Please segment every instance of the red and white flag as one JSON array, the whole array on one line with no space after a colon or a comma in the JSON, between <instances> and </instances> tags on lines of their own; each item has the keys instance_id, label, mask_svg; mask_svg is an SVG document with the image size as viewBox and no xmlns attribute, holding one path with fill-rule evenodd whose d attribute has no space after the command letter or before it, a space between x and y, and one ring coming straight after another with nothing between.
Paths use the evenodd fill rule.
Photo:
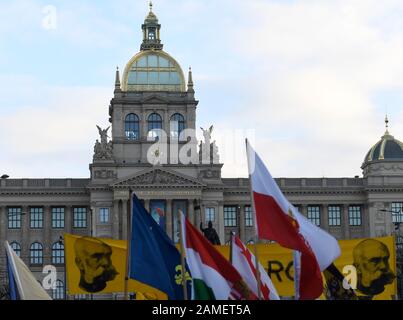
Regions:
<instances>
[{"instance_id":1,"label":"red and white flag","mask_svg":"<svg viewBox=\"0 0 403 320\"><path fill-rule=\"evenodd\" d=\"M326 232L313 224L302 215L285 197L260 158L247 141L247 147L248 167L251 181L255 211L255 218L258 237L264 239L270 240L278 242L282 246L301 252L301 264L299 289L300 299L315 299L321 295L323 291L323 284L321 272L329 266L340 254L340 248L336 239Z\"/></svg>"},{"instance_id":2,"label":"red and white flag","mask_svg":"<svg viewBox=\"0 0 403 320\"><path fill-rule=\"evenodd\" d=\"M238 271L247 284L252 290L256 296L258 296L256 272L256 263L255 256L251 252L241 241L237 236L233 235L232 238L232 250L231 254L232 258L232 264ZM259 262L260 286L261 296L263 300L280 300L276 290L268 274Z\"/></svg>"},{"instance_id":3,"label":"red and white flag","mask_svg":"<svg viewBox=\"0 0 403 320\"><path fill-rule=\"evenodd\" d=\"M244 281L239 273L234 267L190 222L182 212L181 217L182 237L183 245L186 255L186 259L192 278L193 285L192 292L192 300L256 300L257 297Z\"/></svg>"}]
</instances>

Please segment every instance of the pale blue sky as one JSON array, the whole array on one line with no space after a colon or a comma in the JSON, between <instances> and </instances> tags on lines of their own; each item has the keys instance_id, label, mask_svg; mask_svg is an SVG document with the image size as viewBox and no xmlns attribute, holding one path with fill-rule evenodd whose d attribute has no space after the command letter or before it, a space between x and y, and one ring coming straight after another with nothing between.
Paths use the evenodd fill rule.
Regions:
<instances>
[{"instance_id":1,"label":"pale blue sky","mask_svg":"<svg viewBox=\"0 0 403 320\"><path fill-rule=\"evenodd\" d=\"M154 10L162 26L161 36L165 50L177 59L186 73L188 67L193 66L196 96L200 100L197 127L214 124L221 153L228 154L228 145L236 150L225 161L224 176L246 176L242 139L229 143L221 137L230 131L256 129L256 147L275 176L353 176L361 173L360 166L366 151L382 136L384 112L388 109L391 133L403 140L403 27L403 2L396 0L357 0L353 1L323 0L286 1L282 0L154 0ZM22 0L10 1L0 0L0 108L2 123L0 127L0 174L7 173L13 177L89 177L88 165L92 156L93 144L97 136L96 124L108 125L108 105L113 93L114 74L117 64L122 70L126 63L139 49L141 41L141 26L148 11L148 1L138 0L95 1L63 0L56 1ZM47 31L42 25L46 15L43 11L47 5L55 6L58 27Z\"/></svg>"}]
</instances>

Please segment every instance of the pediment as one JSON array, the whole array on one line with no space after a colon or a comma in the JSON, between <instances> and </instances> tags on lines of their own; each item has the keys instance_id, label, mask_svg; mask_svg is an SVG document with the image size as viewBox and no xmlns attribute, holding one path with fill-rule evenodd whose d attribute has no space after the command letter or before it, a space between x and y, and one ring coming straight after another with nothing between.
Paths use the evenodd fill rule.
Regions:
<instances>
[{"instance_id":1,"label":"pediment","mask_svg":"<svg viewBox=\"0 0 403 320\"><path fill-rule=\"evenodd\" d=\"M170 101L169 100L164 98L165 97L158 96L154 94L149 96L148 96L144 98L141 102L144 104L166 104Z\"/></svg>"},{"instance_id":2,"label":"pediment","mask_svg":"<svg viewBox=\"0 0 403 320\"><path fill-rule=\"evenodd\" d=\"M135 188L138 187L164 187L168 188L171 187L178 188L176 187L185 188L200 188L205 186L205 184L194 178L190 176L184 175L174 171L167 169L157 168L152 169L148 169L129 177L127 177L116 182L111 185L113 187L118 187L116 188L125 187Z\"/></svg>"}]
</instances>

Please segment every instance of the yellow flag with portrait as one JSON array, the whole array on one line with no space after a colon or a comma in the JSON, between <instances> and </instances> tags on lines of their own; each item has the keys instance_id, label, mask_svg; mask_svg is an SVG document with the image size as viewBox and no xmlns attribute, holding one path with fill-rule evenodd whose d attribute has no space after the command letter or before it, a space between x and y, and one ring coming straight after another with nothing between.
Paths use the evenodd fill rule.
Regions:
<instances>
[{"instance_id":1,"label":"yellow flag with portrait","mask_svg":"<svg viewBox=\"0 0 403 320\"><path fill-rule=\"evenodd\" d=\"M126 264L127 242L122 240L87 237L65 234L65 248L66 268L68 295L81 294L123 293L125 284ZM128 285L128 292L136 294L136 299L145 300L167 300L166 294L154 288L129 278Z\"/></svg>"},{"instance_id":2,"label":"yellow flag with portrait","mask_svg":"<svg viewBox=\"0 0 403 320\"><path fill-rule=\"evenodd\" d=\"M396 254L394 237L390 236L389 237L342 240L338 240L341 250L341 256L333 262L337 268L355 289L355 293L358 299L373 300L390 300L395 298L397 293L396 266ZM273 283L281 297L290 297L294 296L293 266L293 258L292 251L282 247L277 244L258 244L257 247L260 262L271 278ZM229 246L215 246L225 257L229 258ZM253 245L247 245L253 253L254 249ZM321 299L326 299L326 295L322 294ZM325 290L327 285L324 277Z\"/></svg>"}]
</instances>

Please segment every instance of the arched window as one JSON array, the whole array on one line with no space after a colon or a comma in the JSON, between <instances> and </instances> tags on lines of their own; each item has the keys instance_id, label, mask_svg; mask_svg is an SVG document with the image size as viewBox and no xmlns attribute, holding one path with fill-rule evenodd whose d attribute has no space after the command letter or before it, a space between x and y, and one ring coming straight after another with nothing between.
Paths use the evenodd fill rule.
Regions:
<instances>
[{"instance_id":1,"label":"arched window","mask_svg":"<svg viewBox=\"0 0 403 320\"><path fill-rule=\"evenodd\" d=\"M52 264L63 264L64 262L64 244L59 241L57 242L55 242L52 246Z\"/></svg>"},{"instance_id":2,"label":"arched window","mask_svg":"<svg viewBox=\"0 0 403 320\"><path fill-rule=\"evenodd\" d=\"M32 243L30 247L30 263L33 264L43 264L43 247L41 243L35 242L36 243Z\"/></svg>"},{"instance_id":3,"label":"arched window","mask_svg":"<svg viewBox=\"0 0 403 320\"><path fill-rule=\"evenodd\" d=\"M162 129L162 119L160 115L156 113L152 113L148 118L148 136L152 138L157 138L158 136L157 132L152 131L155 129Z\"/></svg>"},{"instance_id":4,"label":"arched window","mask_svg":"<svg viewBox=\"0 0 403 320\"><path fill-rule=\"evenodd\" d=\"M130 140L138 140L140 136L140 131L139 118L136 114L130 113L132 114L127 115L125 119L125 134L127 139Z\"/></svg>"},{"instance_id":5,"label":"arched window","mask_svg":"<svg viewBox=\"0 0 403 320\"><path fill-rule=\"evenodd\" d=\"M64 294L64 283L60 280L56 280L56 283L54 288L52 291L52 298L55 300L63 300L65 299Z\"/></svg>"},{"instance_id":6,"label":"arched window","mask_svg":"<svg viewBox=\"0 0 403 320\"><path fill-rule=\"evenodd\" d=\"M10 245L11 247L17 255L19 258L21 255L21 248L20 244L16 242L12 242Z\"/></svg>"},{"instance_id":7,"label":"arched window","mask_svg":"<svg viewBox=\"0 0 403 320\"><path fill-rule=\"evenodd\" d=\"M185 121L184 116L178 113L176 113L171 117L170 122L171 137L178 138L179 138L180 134L185 128Z\"/></svg>"}]
</instances>

